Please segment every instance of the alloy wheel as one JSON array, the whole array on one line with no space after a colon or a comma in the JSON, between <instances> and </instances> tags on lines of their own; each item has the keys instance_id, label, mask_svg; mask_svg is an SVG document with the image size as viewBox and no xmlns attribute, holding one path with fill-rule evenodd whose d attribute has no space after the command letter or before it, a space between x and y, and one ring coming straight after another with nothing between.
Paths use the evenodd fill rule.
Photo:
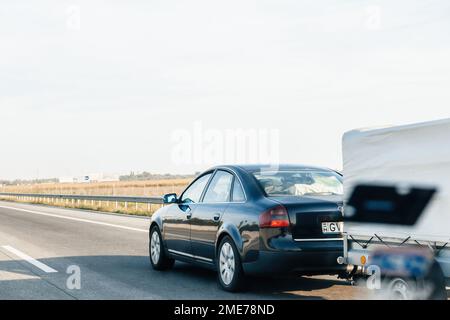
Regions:
<instances>
[{"instance_id":1,"label":"alloy wheel","mask_svg":"<svg viewBox=\"0 0 450 320\"><path fill-rule=\"evenodd\" d=\"M395 278L397 279L392 280L389 286L389 290L391 297L391 299L398 300L408 300L410 297L410 287L408 283L404 280L400 278Z\"/></svg>"},{"instance_id":2,"label":"alloy wheel","mask_svg":"<svg viewBox=\"0 0 450 320\"><path fill-rule=\"evenodd\" d=\"M236 265L233 248L232 247L228 242L225 242L222 247L221 249L220 256L220 276L224 284L228 286L232 283L234 276Z\"/></svg>"},{"instance_id":3,"label":"alloy wheel","mask_svg":"<svg viewBox=\"0 0 450 320\"><path fill-rule=\"evenodd\" d=\"M151 255L152 261L155 265L158 264L160 258L161 250L161 244L159 235L157 231L155 230L152 235L151 242Z\"/></svg>"}]
</instances>

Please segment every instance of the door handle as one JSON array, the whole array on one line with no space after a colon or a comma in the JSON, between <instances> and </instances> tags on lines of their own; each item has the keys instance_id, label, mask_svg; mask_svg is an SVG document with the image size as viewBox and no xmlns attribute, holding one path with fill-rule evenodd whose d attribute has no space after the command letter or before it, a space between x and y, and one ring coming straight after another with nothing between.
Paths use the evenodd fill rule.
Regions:
<instances>
[{"instance_id":1,"label":"door handle","mask_svg":"<svg viewBox=\"0 0 450 320\"><path fill-rule=\"evenodd\" d=\"M220 215L221 217L220 213L216 213L213 218L215 222L216 221L219 221L220 219Z\"/></svg>"}]
</instances>

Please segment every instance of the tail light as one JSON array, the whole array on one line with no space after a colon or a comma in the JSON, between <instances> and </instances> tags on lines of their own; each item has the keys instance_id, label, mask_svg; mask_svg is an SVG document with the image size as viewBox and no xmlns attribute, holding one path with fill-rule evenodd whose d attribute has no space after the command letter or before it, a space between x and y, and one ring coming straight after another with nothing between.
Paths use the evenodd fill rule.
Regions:
<instances>
[{"instance_id":1,"label":"tail light","mask_svg":"<svg viewBox=\"0 0 450 320\"><path fill-rule=\"evenodd\" d=\"M259 218L259 224L260 228L279 228L288 227L290 224L287 211L285 207L281 205L278 206L273 208L261 214Z\"/></svg>"}]
</instances>

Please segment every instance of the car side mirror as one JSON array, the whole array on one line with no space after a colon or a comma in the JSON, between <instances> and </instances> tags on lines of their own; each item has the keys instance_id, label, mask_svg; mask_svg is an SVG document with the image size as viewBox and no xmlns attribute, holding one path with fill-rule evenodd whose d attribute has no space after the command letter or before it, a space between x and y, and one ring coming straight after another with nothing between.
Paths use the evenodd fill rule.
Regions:
<instances>
[{"instance_id":1,"label":"car side mirror","mask_svg":"<svg viewBox=\"0 0 450 320\"><path fill-rule=\"evenodd\" d=\"M177 203L178 201L178 199L177 194L173 193L169 194L164 195L163 200L164 204L170 204Z\"/></svg>"}]
</instances>

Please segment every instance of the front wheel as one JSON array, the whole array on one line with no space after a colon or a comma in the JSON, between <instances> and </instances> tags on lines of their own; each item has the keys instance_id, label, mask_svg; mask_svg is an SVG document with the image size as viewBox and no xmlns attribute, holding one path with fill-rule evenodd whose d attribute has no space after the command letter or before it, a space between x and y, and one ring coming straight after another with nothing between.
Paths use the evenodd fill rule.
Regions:
<instances>
[{"instance_id":1,"label":"front wheel","mask_svg":"<svg viewBox=\"0 0 450 320\"><path fill-rule=\"evenodd\" d=\"M158 227L154 226L151 230L150 235L149 249L150 261L153 269L161 271L169 269L173 267L175 261L167 256L160 232Z\"/></svg>"},{"instance_id":2,"label":"front wheel","mask_svg":"<svg viewBox=\"0 0 450 320\"><path fill-rule=\"evenodd\" d=\"M245 279L240 257L239 253L234 243L230 237L226 236L221 242L219 246L217 259L216 259L218 274L218 280L221 287L223 290L231 292L236 292L242 289L245 281Z\"/></svg>"}]
</instances>

